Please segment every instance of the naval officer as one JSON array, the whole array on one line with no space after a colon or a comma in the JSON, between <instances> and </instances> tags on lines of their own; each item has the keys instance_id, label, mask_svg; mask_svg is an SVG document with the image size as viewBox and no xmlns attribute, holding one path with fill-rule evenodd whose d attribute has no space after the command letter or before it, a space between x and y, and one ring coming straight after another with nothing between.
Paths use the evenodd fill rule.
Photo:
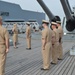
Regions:
<instances>
[{"instance_id":1,"label":"naval officer","mask_svg":"<svg viewBox=\"0 0 75 75\"><path fill-rule=\"evenodd\" d=\"M19 48L15 45L17 45L18 39L18 31L17 24L14 24L12 31L13 31L13 42L14 48Z\"/></svg>"},{"instance_id":2,"label":"naval officer","mask_svg":"<svg viewBox=\"0 0 75 75\"><path fill-rule=\"evenodd\" d=\"M30 23L29 22L25 23L27 24L26 33L27 46L29 46L25 49L30 50L31 50L31 30Z\"/></svg>"},{"instance_id":3,"label":"naval officer","mask_svg":"<svg viewBox=\"0 0 75 75\"><path fill-rule=\"evenodd\" d=\"M59 34L57 28L57 23L53 22L51 22L52 35L52 60L51 64L57 64L58 58L58 51L59 39Z\"/></svg>"},{"instance_id":4,"label":"naval officer","mask_svg":"<svg viewBox=\"0 0 75 75\"><path fill-rule=\"evenodd\" d=\"M62 60L63 56L63 52L62 43L63 31L62 27L61 26L61 21L56 21L58 27L59 33L59 43L58 56L58 60Z\"/></svg>"},{"instance_id":5,"label":"naval officer","mask_svg":"<svg viewBox=\"0 0 75 75\"><path fill-rule=\"evenodd\" d=\"M51 56L51 48L52 46L51 41L52 35L52 31L48 28L49 22L45 20L43 20L42 23L43 28L44 28L42 32L42 52L43 64L43 68L40 69L43 70L49 70L50 66Z\"/></svg>"},{"instance_id":6,"label":"naval officer","mask_svg":"<svg viewBox=\"0 0 75 75\"><path fill-rule=\"evenodd\" d=\"M5 29L7 28L3 28L2 25L2 17L0 15L0 75L4 75L5 70L5 66L6 56L9 50L9 34L7 30Z\"/></svg>"}]
</instances>

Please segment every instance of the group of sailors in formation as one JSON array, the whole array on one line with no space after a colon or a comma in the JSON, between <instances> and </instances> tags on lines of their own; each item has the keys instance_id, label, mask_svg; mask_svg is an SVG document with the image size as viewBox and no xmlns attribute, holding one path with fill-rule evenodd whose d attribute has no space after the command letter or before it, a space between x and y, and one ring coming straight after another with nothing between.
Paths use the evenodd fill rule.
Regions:
<instances>
[{"instance_id":1,"label":"group of sailors in formation","mask_svg":"<svg viewBox=\"0 0 75 75\"><path fill-rule=\"evenodd\" d=\"M45 20L43 20L42 23L43 28L44 28L41 33L42 33L42 38L41 36L42 44L42 52L43 66L41 69L42 70L49 70L51 64L57 64L58 62L58 60L62 60L63 58L63 53L62 44L63 30L61 26L61 22L60 21L52 22L51 23L50 29L48 25L50 24L49 23L49 22ZM0 75L4 75L6 57L8 52L9 52L9 34L7 30L5 29L7 28L3 28L2 25L2 18L0 15ZM27 47L26 49L29 50L31 50L31 30L30 23L29 22L25 23L27 24L26 33ZM12 31L13 31L13 44L14 48L19 48L17 47L18 37L18 31L17 24L14 24Z\"/></svg>"},{"instance_id":2,"label":"group of sailors in formation","mask_svg":"<svg viewBox=\"0 0 75 75\"><path fill-rule=\"evenodd\" d=\"M49 70L51 64L55 64L54 65L58 63L58 60L62 60L63 58L63 51L62 44L63 30L61 25L61 21L51 22L51 25L49 29L49 22L45 20L43 20L42 23L43 28L44 28L41 33L42 33L42 38L41 36L42 42L42 52L43 64L43 68L42 66L41 70ZM26 35L27 42L28 48L25 49L29 50L31 49L31 31L30 24L31 23L27 22Z\"/></svg>"},{"instance_id":3,"label":"group of sailors in formation","mask_svg":"<svg viewBox=\"0 0 75 75\"><path fill-rule=\"evenodd\" d=\"M61 22L60 21L52 22L51 23L50 29L51 28L50 30L48 26L49 24L49 22L45 20L42 21L42 27L43 25L44 29L42 32L42 50L43 64L43 68L40 69L43 70L49 70L51 64L55 64L54 65L58 63L58 60L62 60L63 58L63 53L62 44L63 30L61 26Z\"/></svg>"}]
</instances>

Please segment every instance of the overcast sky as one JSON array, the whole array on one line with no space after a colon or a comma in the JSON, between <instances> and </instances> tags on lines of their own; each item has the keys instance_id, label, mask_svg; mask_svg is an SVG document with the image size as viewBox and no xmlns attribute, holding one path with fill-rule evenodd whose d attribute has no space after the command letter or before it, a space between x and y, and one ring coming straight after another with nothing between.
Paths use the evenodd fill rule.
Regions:
<instances>
[{"instance_id":1,"label":"overcast sky","mask_svg":"<svg viewBox=\"0 0 75 75\"><path fill-rule=\"evenodd\" d=\"M18 4L20 5L22 9L27 10L36 11L40 12L44 12L41 7L38 3L37 0L3 0L1 1L5 1ZM63 15L64 17L64 13L61 5L60 0L43 0L47 6L53 14L54 15L58 15L62 17ZM71 7L75 6L75 0L69 0L70 5Z\"/></svg>"}]
</instances>

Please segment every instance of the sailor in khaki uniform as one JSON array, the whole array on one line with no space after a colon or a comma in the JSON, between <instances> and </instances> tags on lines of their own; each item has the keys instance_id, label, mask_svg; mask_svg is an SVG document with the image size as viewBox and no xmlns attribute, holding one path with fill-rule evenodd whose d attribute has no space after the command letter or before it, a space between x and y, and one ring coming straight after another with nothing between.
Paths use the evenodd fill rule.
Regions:
<instances>
[{"instance_id":1,"label":"sailor in khaki uniform","mask_svg":"<svg viewBox=\"0 0 75 75\"><path fill-rule=\"evenodd\" d=\"M43 70L49 70L50 66L51 56L51 48L52 44L51 43L52 33L50 29L48 27L49 22L45 20L42 21L42 27L43 25L44 29L42 32L42 50L43 64L43 68L40 69Z\"/></svg>"},{"instance_id":2,"label":"sailor in khaki uniform","mask_svg":"<svg viewBox=\"0 0 75 75\"><path fill-rule=\"evenodd\" d=\"M25 49L30 50L31 48L31 30L30 23L29 22L25 23L27 24L26 32L26 36L27 44L28 47Z\"/></svg>"},{"instance_id":3,"label":"sailor in khaki uniform","mask_svg":"<svg viewBox=\"0 0 75 75\"><path fill-rule=\"evenodd\" d=\"M52 34L52 60L51 64L57 64L58 60L58 53L59 41L59 35L57 27L57 23L53 22L51 22L51 26L53 31Z\"/></svg>"},{"instance_id":4,"label":"sailor in khaki uniform","mask_svg":"<svg viewBox=\"0 0 75 75\"><path fill-rule=\"evenodd\" d=\"M7 28L3 28L2 25L2 18L0 16L0 75L4 75L5 69L6 56L9 50L9 35L7 30L5 29Z\"/></svg>"},{"instance_id":5,"label":"sailor in khaki uniform","mask_svg":"<svg viewBox=\"0 0 75 75\"><path fill-rule=\"evenodd\" d=\"M14 24L14 26L12 30L13 32L13 42L14 48L19 48L17 47L16 47L18 40L18 31L17 24Z\"/></svg>"},{"instance_id":6,"label":"sailor in khaki uniform","mask_svg":"<svg viewBox=\"0 0 75 75\"><path fill-rule=\"evenodd\" d=\"M58 58L60 61L63 57L63 52L62 43L63 31L62 27L61 26L61 22L60 21L56 21L58 27L59 33L59 47L58 54Z\"/></svg>"}]
</instances>

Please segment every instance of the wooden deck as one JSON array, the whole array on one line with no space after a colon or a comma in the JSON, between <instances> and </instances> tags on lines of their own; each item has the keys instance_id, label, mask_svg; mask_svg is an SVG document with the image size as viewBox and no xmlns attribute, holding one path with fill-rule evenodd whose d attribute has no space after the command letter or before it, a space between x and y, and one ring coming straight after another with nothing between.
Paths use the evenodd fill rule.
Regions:
<instances>
[{"instance_id":1,"label":"wooden deck","mask_svg":"<svg viewBox=\"0 0 75 75\"><path fill-rule=\"evenodd\" d=\"M19 47L18 49L14 49L12 45L10 48L10 51L7 56L6 64L5 75L75 75L75 58L74 56L70 56L68 50L69 52L69 50L74 44L74 42L64 41L63 44L63 51L64 57L63 55L63 60L60 60L57 65L51 65L50 70L46 71L41 71L40 69L42 66L42 61L41 46L41 41L39 40L32 40L32 50L26 50L26 40L23 38L19 38L20 45L19 43L18 47Z\"/></svg>"}]
</instances>

